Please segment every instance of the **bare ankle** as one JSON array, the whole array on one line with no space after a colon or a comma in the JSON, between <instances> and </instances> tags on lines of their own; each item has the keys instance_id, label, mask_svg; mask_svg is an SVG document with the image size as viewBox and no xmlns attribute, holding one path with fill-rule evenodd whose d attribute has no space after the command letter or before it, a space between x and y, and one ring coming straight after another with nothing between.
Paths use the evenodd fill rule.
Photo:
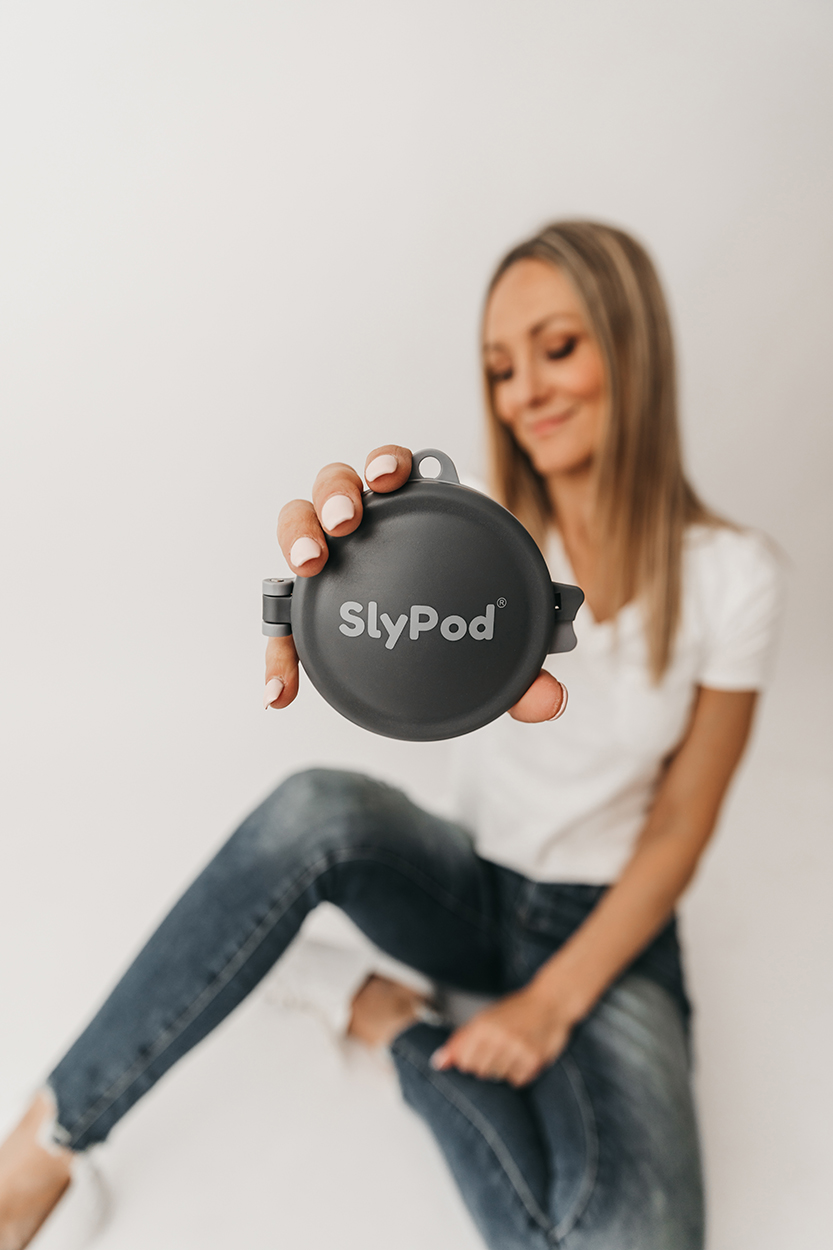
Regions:
<instances>
[{"instance_id":1,"label":"bare ankle","mask_svg":"<svg viewBox=\"0 0 833 1250\"><path fill-rule=\"evenodd\" d=\"M20 1250L27 1245L68 1187L71 1179L73 1152L44 1139L44 1128L48 1129L54 1117L54 1104L49 1093L42 1093L35 1098L19 1123L0 1148L0 1250Z\"/></svg>"},{"instance_id":2,"label":"bare ankle","mask_svg":"<svg viewBox=\"0 0 833 1250\"><path fill-rule=\"evenodd\" d=\"M375 974L368 978L353 999L351 1019L348 1028L349 1035L374 1047L387 1045L403 1030L420 1018L420 1013L427 1001L425 997L409 987Z\"/></svg>"}]
</instances>

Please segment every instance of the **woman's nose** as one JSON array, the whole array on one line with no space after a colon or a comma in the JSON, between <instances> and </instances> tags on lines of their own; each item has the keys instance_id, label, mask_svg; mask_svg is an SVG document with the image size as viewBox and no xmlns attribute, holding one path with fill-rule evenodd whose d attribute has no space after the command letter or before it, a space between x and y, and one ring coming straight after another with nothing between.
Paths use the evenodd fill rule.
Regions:
<instances>
[{"instance_id":1,"label":"woman's nose","mask_svg":"<svg viewBox=\"0 0 833 1250\"><path fill-rule=\"evenodd\" d=\"M515 369L515 385L513 397L518 408L537 407L549 397L550 389L549 384L543 372L533 358Z\"/></svg>"}]
</instances>

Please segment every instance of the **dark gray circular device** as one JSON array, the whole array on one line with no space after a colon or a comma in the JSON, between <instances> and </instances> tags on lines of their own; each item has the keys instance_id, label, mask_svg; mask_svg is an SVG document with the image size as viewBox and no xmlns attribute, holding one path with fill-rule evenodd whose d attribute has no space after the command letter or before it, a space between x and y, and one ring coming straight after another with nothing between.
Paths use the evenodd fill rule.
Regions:
<instances>
[{"instance_id":1,"label":"dark gray circular device","mask_svg":"<svg viewBox=\"0 0 833 1250\"><path fill-rule=\"evenodd\" d=\"M415 453L411 477L403 487L386 495L367 491L363 496L364 515L358 529L345 538L328 538L329 560L320 574L309 579L267 579L263 584L263 633L274 637L292 633L302 666L318 691L343 716L366 729L388 737L416 741L441 740L465 734L486 725L513 706L530 686L548 653L568 651L577 645L572 623L585 595L579 588L552 582L543 556L528 532L510 512L477 490L461 485L450 457L434 448ZM419 468L431 458L441 464L437 478L423 476Z\"/></svg>"}]
</instances>

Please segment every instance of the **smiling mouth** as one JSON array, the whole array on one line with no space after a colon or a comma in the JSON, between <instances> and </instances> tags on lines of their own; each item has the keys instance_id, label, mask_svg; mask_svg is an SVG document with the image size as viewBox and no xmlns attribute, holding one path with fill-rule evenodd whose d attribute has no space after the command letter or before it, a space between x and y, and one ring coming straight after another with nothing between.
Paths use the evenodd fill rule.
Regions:
<instances>
[{"instance_id":1,"label":"smiling mouth","mask_svg":"<svg viewBox=\"0 0 833 1250\"><path fill-rule=\"evenodd\" d=\"M528 427L530 433L537 438L545 437L565 424L574 414L576 409L575 405L561 413L548 417L538 419L530 423Z\"/></svg>"}]
</instances>

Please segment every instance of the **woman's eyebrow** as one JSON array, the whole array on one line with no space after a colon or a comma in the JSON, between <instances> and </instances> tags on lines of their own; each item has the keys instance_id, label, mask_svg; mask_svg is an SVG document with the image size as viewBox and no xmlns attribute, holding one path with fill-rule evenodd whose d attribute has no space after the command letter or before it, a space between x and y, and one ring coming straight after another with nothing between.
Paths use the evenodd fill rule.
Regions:
<instances>
[{"instance_id":1,"label":"woman's eyebrow","mask_svg":"<svg viewBox=\"0 0 833 1250\"><path fill-rule=\"evenodd\" d=\"M563 312L555 312L547 316L536 323L529 329L528 333L534 337L540 333L554 322L561 321L575 321L577 316L573 313ZM483 345L484 352L506 350L502 344L498 342L485 342Z\"/></svg>"},{"instance_id":2,"label":"woman's eyebrow","mask_svg":"<svg viewBox=\"0 0 833 1250\"><path fill-rule=\"evenodd\" d=\"M530 334L534 336L538 334L546 328L553 322L562 320L567 321L575 320L575 313L556 312L544 318L531 327Z\"/></svg>"}]
</instances>

